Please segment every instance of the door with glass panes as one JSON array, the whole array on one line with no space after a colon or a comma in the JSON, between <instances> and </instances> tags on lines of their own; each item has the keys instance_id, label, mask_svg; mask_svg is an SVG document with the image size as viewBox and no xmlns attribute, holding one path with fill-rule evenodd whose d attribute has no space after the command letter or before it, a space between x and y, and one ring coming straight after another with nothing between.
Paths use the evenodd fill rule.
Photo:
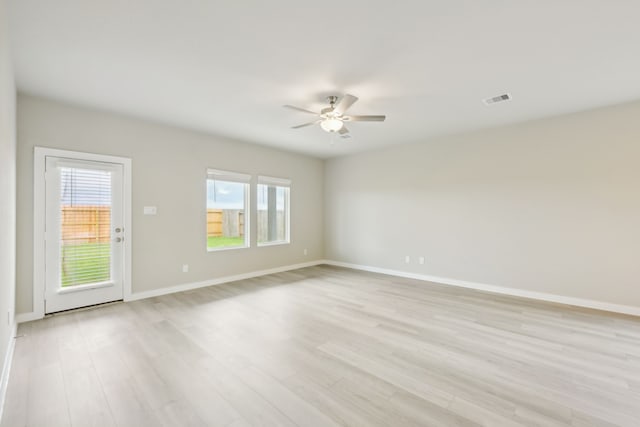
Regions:
<instances>
[{"instance_id":1,"label":"door with glass panes","mask_svg":"<svg viewBox=\"0 0 640 427\"><path fill-rule=\"evenodd\" d=\"M50 313L123 299L124 258L123 243L126 234L123 225L123 164L46 156L45 188L46 197L45 244L45 312Z\"/></svg>"}]
</instances>

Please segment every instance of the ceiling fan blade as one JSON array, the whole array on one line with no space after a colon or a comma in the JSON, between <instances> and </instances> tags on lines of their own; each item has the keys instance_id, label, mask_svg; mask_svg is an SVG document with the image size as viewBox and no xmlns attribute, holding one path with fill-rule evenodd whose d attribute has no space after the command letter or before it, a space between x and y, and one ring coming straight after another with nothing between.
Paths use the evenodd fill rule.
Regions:
<instances>
[{"instance_id":1,"label":"ceiling fan blade","mask_svg":"<svg viewBox=\"0 0 640 427\"><path fill-rule=\"evenodd\" d=\"M297 129L309 126L314 125L318 123L323 120L315 120L317 121L310 122L303 124L291 127L293 128L291 129Z\"/></svg>"},{"instance_id":2,"label":"ceiling fan blade","mask_svg":"<svg viewBox=\"0 0 640 427\"><path fill-rule=\"evenodd\" d=\"M346 127L346 126L343 125L341 129L337 132L341 135L345 135L349 133L349 131Z\"/></svg>"},{"instance_id":3,"label":"ceiling fan blade","mask_svg":"<svg viewBox=\"0 0 640 427\"><path fill-rule=\"evenodd\" d=\"M308 113L310 114L319 115L318 113L305 109L297 107L290 105L283 105L283 107L295 110L302 112Z\"/></svg>"},{"instance_id":4,"label":"ceiling fan blade","mask_svg":"<svg viewBox=\"0 0 640 427\"><path fill-rule=\"evenodd\" d=\"M358 99L358 98L354 96L349 94L345 94L340 101L336 106L334 110L334 113L341 115L345 113Z\"/></svg>"},{"instance_id":5,"label":"ceiling fan blade","mask_svg":"<svg viewBox=\"0 0 640 427\"><path fill-rule=\"evenodd\" d=\"M387 118L386 117L385 115L359 115L355 116L348 116L344 117L345 120L350 121L383 121Z\"/></svg>"}]
</instances>

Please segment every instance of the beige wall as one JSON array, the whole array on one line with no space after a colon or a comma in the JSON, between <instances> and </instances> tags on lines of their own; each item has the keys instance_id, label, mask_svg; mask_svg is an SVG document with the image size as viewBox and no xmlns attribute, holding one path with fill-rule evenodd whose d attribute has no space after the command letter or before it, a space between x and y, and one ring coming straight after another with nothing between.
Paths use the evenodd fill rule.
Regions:
<instances>
[{"instance_id":1,"label":"beige wall","mask_svg":"<svg viewBox=\"0 0 640 427\"><path fill-rule=\"evenodd\" d=\"M2 233L0 237L0 376L3 368L8 347L11 337L14 315L14 304L16 245L15 235L16 217L16 141L15 90L8 39L5 2L0 0L0 229Z\"/></svg>"},{"instance_id":2,"label":"beige wall","mask_svg":"<svg viewBox=\"0 0 640 427\"><path fill-rule=\"evenodd\" d=\"M325 170L325 258L345 262L525 290L634 306L640 305L640 102L593 111L403 146L328 161ZM416 263L418 256L425 256L425 265ZM411 264L405 264L404 256L411 255Z\"/></svg>"},{"instance_id":3,"label":"beige wall","mask_svg":"<svg viewBox=\"0 0 640 427\"><path fill-rule=\"evenodd\" d=\"M18 313L31 311L32 167L34 145L125 156L133 158L133 287L137 292L324 258L339 261L524 290L640 307L640 265L635 258L640 251L640 166L640 102L523 124L427 141L326 161L151 123L21 95L18 101ZM209 167L292 178L292 245L263 248L253 248L215 253L204 252L204 171ZM142 216L144 205L158 205L157 217ZM190 263L191 273L181 273L181 264ZM411 255L411 264L404 264L404 255ZM425 265L416 263L419 256L425 256Z\"/></svg>"},{"instance_id":4,"label":"beige wall","mask_svg":"<svg viewBox=\"0 0 640 427\"><path fill-rule=\"evenodd\" d=\"M35 97L18 95L18 233L17 308L18 313L32 311L33 147L38 146L130 157L133 165L133 243L132 281L133 293L321 259L323 255L323 161L313 158L116 115L67 105ZM252 248L206 253L205 177L207 167L252 174L254 178L259 174L292 179L291 213L291 244L256 248L255 243L255 215L252 215ZM158 216L143 216L143 206L158 206ZM190 265L190 273L181 273L183 263ZM306 247L308 256L302 255Z\"/></svg>"}]
</instances>

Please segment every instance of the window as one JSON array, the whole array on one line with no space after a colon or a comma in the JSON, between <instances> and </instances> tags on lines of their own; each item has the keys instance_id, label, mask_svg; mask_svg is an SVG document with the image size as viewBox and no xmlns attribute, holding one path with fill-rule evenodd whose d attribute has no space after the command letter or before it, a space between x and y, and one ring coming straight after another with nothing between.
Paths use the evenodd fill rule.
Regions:
<instances>
[{"instance_id":1,"label":"window","mask_svg":"<svg viewBox=\"0 0 640 427\"><path fill-rule=\"evenodd\" d=\"M207 225L207 248L210 252L214 250L249 247L249 235L248 200L250 175L210 169L207 172Z\"/></svg>"},{"instance_id":2,"label":"window","mask_svg":"<svg viewBox=\"0 0 640 427\"><path fill-rule=\"evenodd\" d=\"M261 176L258 177L257 194L257 241L260 246L265 245L289 243L290 239L289 234L289 204L290 180L284 179Z\"/></svg>"}]
</instances>

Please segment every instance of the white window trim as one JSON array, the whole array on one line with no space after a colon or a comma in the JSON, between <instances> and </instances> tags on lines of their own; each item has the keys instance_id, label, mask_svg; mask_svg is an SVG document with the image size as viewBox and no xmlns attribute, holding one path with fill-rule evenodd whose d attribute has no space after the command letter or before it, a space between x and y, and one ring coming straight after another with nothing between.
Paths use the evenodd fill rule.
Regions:
<instances>
[{"instance_id":1,"label":"white window trim","mask_svg":"<svg viewBox=\"0 0 640 427\"><path fill-rule=\"evenodd\" d=\"M234 182L246 183L250 183L252 175L248 174L226 171L217 169L207 168L207 179L211 179L227 181Z\"/></svg>"},{"instance_id":2,"label":"white window trim","mask_svg":"<svg viewBox=\"0 0 640 427\"><path fill-rule=\"evenodd\" d=\"M207 180L216 180L241 183L245 184L244 207L244 213L245 217L244 222L244 245L240 246L234 246L214 248L208 248L208 236L206 248L208 253L213 252L247 249L251 247L251 236L250 232L251 212L250 208L251 192L251 175L247 174L222 170L219 169L207 168ZM206 231L206 211L209 207L205 207L205 233Z\"/></svg>"},{"instance_id":3,"label":"white window trim","mask_svg":"<svg viewBox=\"0 0 640 427\"><path fill-rule=\"evenodd\" d=\"M292 181L290 179L261 175L257 176L257 185L271 185L282 187L286 187L288 191L285 208L286 215L285 228L285 233L286 239L281 241L263 242L261 243L256 241L256 247L264 247L286 245L291 244L291 231L290 227L291 209L290 205L291 191L291 185ZM256 229L256 236L258 233ZM257 186L256 187L256 194L257 192Z\"/></svg>"},{"instance_id":4,"label":"white window trim","mask_svg":"<svg viewBox=\"0 0 640 427\"><path fill-rule=\"evenodd\" d=\"M290 187L291 185L291 180L289 179L281 178L266 176L258 176L257 184L268 185L274 185L284 187Z\"/></svg>"}]
</instances>

